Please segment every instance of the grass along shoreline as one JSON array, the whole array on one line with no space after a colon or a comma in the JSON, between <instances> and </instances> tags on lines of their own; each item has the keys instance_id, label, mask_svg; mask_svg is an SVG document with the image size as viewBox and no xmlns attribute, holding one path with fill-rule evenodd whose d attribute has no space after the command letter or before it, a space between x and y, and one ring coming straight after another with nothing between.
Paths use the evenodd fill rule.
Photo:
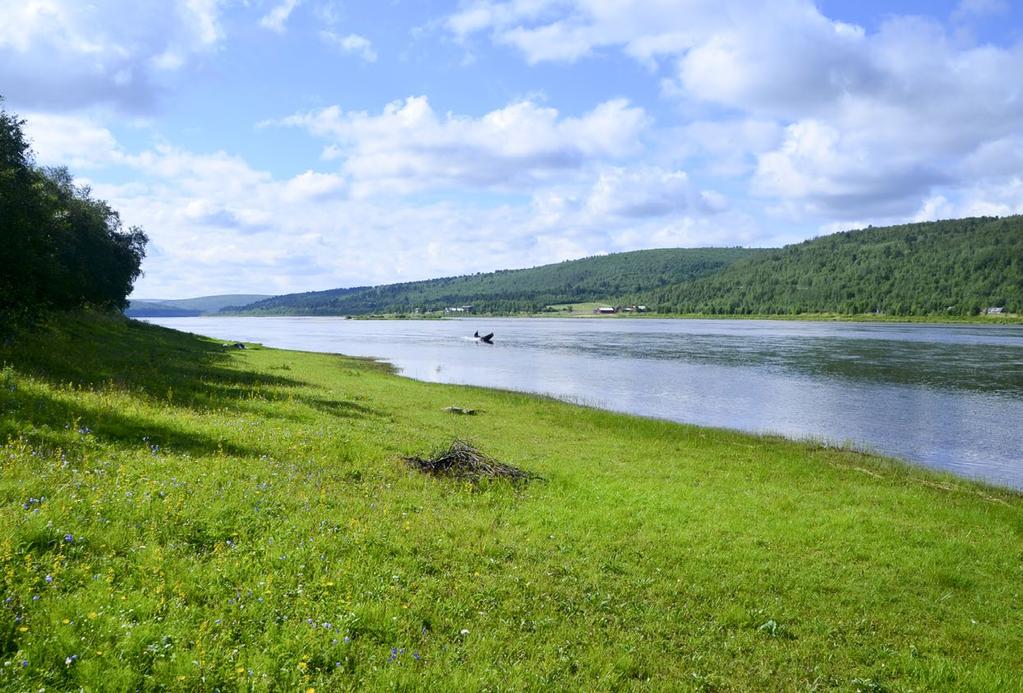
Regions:
<instances>
[{"instance_id":1,"label":"grass along shoreline","mask_svg":"<svg viewBox=\"0 0 1023 693\"><path fill-rule=\"evenodd\" d=\"M145 324L96 316L67 316L0 349L0 634L0 688L346 689L362 687L420 689L917 689L1023 690L1023 497L1014 493L858 453L609 413L529 395L411 381L367 360L269 349L225 350L217 342ZM399 458L441 448L457 438L546 480L518 488L500 482L477 488L415 474ZM476 417L446 414L447 405L478 409Z\"/></svg>"}]
</instances>

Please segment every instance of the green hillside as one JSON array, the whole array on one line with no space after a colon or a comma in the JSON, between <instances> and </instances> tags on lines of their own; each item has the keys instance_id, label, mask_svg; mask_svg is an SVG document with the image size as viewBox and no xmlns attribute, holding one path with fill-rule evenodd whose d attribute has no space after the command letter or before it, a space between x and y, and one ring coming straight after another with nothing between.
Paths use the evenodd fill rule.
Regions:
<instances>
[{"instance_id":1,"label":"green hillside","mask_svg":"<svg viewBox=\"0 0 1023 693\"><path fill-rule=\"evenodd\" d=\"M437 311L449 307L470 304L479 312L533 312L542 310L548 305L610 299L655 289L717 272L735 262L762 252L754 249L729 248L647 250L592 257L522 270L510 270L372 287L361 287L279 296L246 306L243 312L261 314L354 315L377 313L400 313Z\"/></svg>"},{"instance_id":2,"label":"green hillside","mask_svg":"<svg viewBox=\"0 0 1023 693\"><path fill-rule=\"evenodd\" d=\"M206 296L186 299L132 299L125 314L131 317L178 317L195 316L219 312L223 308L244 305L271 297L265 294L230 294Z\"/></svg>"},{"instance_id":3,"label":"green hillside","mask_svg":"<svg viewBox=\"0 0 1023 693\"><path fill-rule=\"evenodd\" d=\"M855 230L818 238L747 258L712 276L641 294L636 300L648 303L661 312L715 314L881 313L895 315L974 315L991 307L1001 307L1008 313L1023 313L1023 216L1000 218L982 217Z\"/></svg>"}]
</instances>

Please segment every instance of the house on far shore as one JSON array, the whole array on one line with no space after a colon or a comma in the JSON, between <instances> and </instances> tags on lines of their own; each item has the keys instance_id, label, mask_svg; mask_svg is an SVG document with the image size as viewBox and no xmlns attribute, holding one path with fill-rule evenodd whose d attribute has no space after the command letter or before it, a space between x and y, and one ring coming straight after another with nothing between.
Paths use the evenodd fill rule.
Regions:
<instances>
[{"instance_id":1,"label":"house on far shore","mask_svg":"<svg viewBox=\"0 0 1023 693\"><path fill-rule=\"evenodd\" d=\"M618 307L600 306L592 310L596 314L613 314L618 312Z\"/></svg>"},{"instance_id":2,"label":"house on far shore","mask_svg":"<svg viewBox=\"0 0 1023 693\"><path fill-rule=\"evenodd\" d=\"M984 314L989 315L996 315L1004 313L1004 307L987 307L983 312Z\"/></svg>"},{"instance_id":3,"label":"house on far shore","mask_svg":"<svg viewBox=\"0 0 1023 693\"><path fill-rule=\"evenodd\" d=\"M446 307L444 310L445 313L471 313L475 310L473 305L463 305L465 306L451 307Z\"/></svg>"},{"instance_id":4,"label":"house on far shore","mask_svg":"<svg viewBox=\"0 0 1023 693\"><path fill-rule=\"evenodd\" d=\"M644 305L630 305L632 306L627 306L622 309L626 312L646 312L648 308Z\"/></svg>"}]
</instances>

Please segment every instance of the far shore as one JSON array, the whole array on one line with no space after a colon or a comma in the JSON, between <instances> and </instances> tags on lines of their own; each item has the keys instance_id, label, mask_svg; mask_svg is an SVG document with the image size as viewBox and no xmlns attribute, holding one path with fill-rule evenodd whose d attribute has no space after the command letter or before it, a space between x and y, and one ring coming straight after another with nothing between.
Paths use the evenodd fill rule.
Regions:
<instances>
[{"instance_id":1,"label":"far shore","mask_svg":"<svg viewBox=\"0 0 1023 693\"><path fill-rule=\"evenodd\" d=\"M357 320L425 320L479 318L545 318L614 320L619 319L719 320L757 320L825 322L902 323L947 324L1023 325L1023 314L1011 314L960 316L863 314L813 313L791 314L670 314L650 312L622 312L607 314L598 314L591 309L587 311L576 310L570 311L558 310L529 313L471 313L445 314L440 312L422 313L396 313L361 315L321 315L294 313L222 313L190 317L332 317ZM161 318L174 316L151 316ZM136 316L131 317L145 318L149 316Z\"/></svg>"}]
</instances>

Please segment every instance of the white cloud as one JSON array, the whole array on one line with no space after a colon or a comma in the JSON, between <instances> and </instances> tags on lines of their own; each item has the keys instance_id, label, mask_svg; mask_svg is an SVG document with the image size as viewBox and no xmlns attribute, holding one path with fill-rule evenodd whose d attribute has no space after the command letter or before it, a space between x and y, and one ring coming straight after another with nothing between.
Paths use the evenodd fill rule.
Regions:
<instances>
[{"instance_id":1,"label":"white cloud","mask_svg":"<svg viewBox=\"0 0 1023 693\"><path fill-rule=\"evenodd\" d=\"M75 0L33 0L26 2L7 2L0 4L0 80L6 95L31 107L73 107L99 103L109 103L135 110L148 108L160 79L216 46L224 36L219 22L221 0L190 0L174 3L142 3L131 0L108 0L102 3L86 3Z\"/></svg>"},{"instance_id":2,"label":"white cloud","mask_svg":"<svg viewBox=\"0 0 1023 693\"><path fill-rule=\"evenodd\" d=\"M286 24L292 13L303 0L283 0L259 20L260 25L265 28L278 33L284 33Z\"/></svg>"},{"instance_id":3,"label":"white cloud","mask_svg":"<svg viewBox=\"0 0 1023 693\"><path fill-rule=\"evenodd\" d=\"M602 51L618 50L657 70L671 70L661 90L690 112L723 107L733 114L727 123L689 123L653 135L669 149L715 175L752 175L751 186L770 206L797 218L808 216L841 219L909 216L940 189L964 189L979 175L1007 177L1020 166L1019 126L1023 119L1023 101L1015 75L1023 74L1023 46L970 45L934 20L890 16L876 32L828 18L809 0L636 0L627 4L605 0L486 1L468 4L447 19L447 28L462 41L482 33L498 44L515 46L529 63L579 60ZM961 0L954 15L960 18L994 14L1007 9L1001 0ZM738 123L757 123L757 128L742 132Z\"/></svg>"},{"instance_id":4,"label":"white cloud","mask_svg":"<svg viewBox=\"0 0 1023 693\"><path fill-rule=\"evenodd\" d=\"M427 98L422 96L389 103L378 116L362 112L345 112L337 106L284 118L279 124L302 127L330 142L327 158L343 158L342 171L351 179L353 192L362 196L384 191L408 192L425 188L462 186L507 189L529 186L557 175L567 175L593 161L620 159L640 150L640 135L648 124L644 111L621 100L606 101L581 117L564 117L555 109L523 100L475 118L450 114L441 117L432 109Z\"/></svg>"},{"instance_id":5,"label":"white cloud","mask_svg":"<svg viewBox=\"0 0 1023 693\"><path fill-rule=\"evenodd\" d=\"M27 113L25 117L25 132L39 164L49 166L66 166L77 169L92 169L121 161L125 157L112 132L89 117L57 114Z\"/></svg>"},{"instance_id":6,"label":"white cloud","mask_svg":"<svg viewBox=\"0 0 1023 693\"><path fill-rule=\"evenodd\" d=\"M350 34L343 36L339 35L332 31L320 31L321 38L329 44L334 46L345 53L355 55L365 61L371 63L376 61L378 57L374 49L370 40L357 34Z\"/></svg>"},{"instance_id":7,"label":"white cloud","mask_svg":"<svg viewBox=\"0 0 1023 693\"><path fill-rule=\"evenodd\" d=\"M702 206L704 200L693 187L687 174L682 171L669 171L654 167L628 168L616 167L601 172L595 182L585 206L587 212L596 217L616 217L634 219L666 216Z\"/></svg>"}]
</instances>

